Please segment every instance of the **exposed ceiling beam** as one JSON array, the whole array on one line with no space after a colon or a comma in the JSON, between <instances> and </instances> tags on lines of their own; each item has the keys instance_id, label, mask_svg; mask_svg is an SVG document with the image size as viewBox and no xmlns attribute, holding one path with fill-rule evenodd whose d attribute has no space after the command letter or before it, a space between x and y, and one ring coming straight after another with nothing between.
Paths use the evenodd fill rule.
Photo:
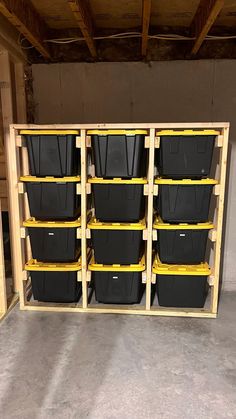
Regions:
<instances>
[{"instance_id":1,"label":"exposed ceiling beam","mask_svg":"<svg viewBox=\"0 0 236 419\"><path fill-rule=\"evenodd\" d=\"M43 42L47 37L47 27L41 18L38 13L29 1L23 0L0 0L0 11L19 32L37 49L44 58L51 59L48 47Z\"/></svg>"},{"instance_id":2,"label":"exposed ceiling beam","mask_svg":"<svg viewBox=\"0 0 236 419\"><path fill-rule=\"evenodd\" d=\"M150 22L151 8L151 0L143 0L142 5L142 45L141 49L142 53L142 56L146 56L147 51L148 39L149 26Z\"/></svg>"},{"instance_id":3,"label":"exposed ceiling beam","mask_svg":"<svg viewBox=\"0 0 236 419\"><path fill-rule=\"evenodd\" d=\"M191 31L196 37L191 53L196 54L199 50L206 36L210 30L216 19L218 15L222 9L224 5L224 0L201 0L191 25Z\"/></svg>"},{"instance_id":4,"label":"exposed ceiling beam","mask_svg":"<svg viewBox=\"0 0 236 419\"><path fill-rule=\"evenodd\" d=\"M85 39L87 45L92 56L92 57L96 58L97 57L97 53L94 40L93 37L93 28L92 19L89 7L88 1L86 0L68 0L68 3L74 15L78 25Z\"/></svg>"}]
</instances>

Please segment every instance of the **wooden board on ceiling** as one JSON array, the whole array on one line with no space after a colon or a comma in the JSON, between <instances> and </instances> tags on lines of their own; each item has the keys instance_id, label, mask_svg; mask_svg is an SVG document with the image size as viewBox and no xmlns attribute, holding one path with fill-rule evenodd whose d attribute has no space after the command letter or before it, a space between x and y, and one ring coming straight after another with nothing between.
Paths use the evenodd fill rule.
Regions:
<instances>
[{"instance_id":1,"label":"wooden board on ceiling","mask_svg":"<svg viewBox=\"0 0 236 419\"><path fill-rule=\"evenodd\" d=\"M197 9L200 0L159 0L157 1L152 1L151 18L150 25L155 26L163 26L186 27L190 27L190 25Z\"/></svg>"},{"instance_id":2,"label":"wooden board on ceiling","mask_svg":"<svg viewBox=\"0 0 236 419\"><path fill-rule=\"evenodd\" d=\"M67 0L39 0L41 1L35 0L31 0L31 2L37 10L48 26L53 29L60 29L73 28L77 27L77 24L71 9L68 4Z\"/></svg>"},{"instance_id":3,"label":"wooden board on ceiling","mask_svg":"<svg viewBox=\"0 0 236 419\"><path fill-rule=\"evenodd\" d=\"M100 28L124 28L122 29L141 27L142 23L142 0L118 0L90 0L90 2L94 23L95 21L95 27Z\"/></svg>"},{"instance_id":4,"label":"wooden board on ceiling","mask_svg":"<svg viewBox=\"0 0 236 419\"><path fill-rule=\"evenodd\" d=\"M236 23L236 1L234 0L225 0L225 3L223 8L216 20L215 23L216 26L222 26L231 27L235 27Z\"/></svg>"}]
</instances>

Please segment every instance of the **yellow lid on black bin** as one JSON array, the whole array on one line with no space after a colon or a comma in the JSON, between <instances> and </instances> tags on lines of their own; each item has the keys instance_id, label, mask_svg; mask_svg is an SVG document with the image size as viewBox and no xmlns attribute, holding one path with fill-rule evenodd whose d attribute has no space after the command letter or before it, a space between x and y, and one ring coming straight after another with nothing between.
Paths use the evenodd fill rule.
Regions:
<instances>
[{"instance_id":1,"label":"yellow lid on black bin","mask_svg":"<svg viewBox=\"0 0 236 419\"><path fill-rule=\"evenodd\" d=\"M46 136L51 135L77 135L81 132L77 130L45 130L41 129L43 130L20 130L20 134L23 135L48 135Z\"/></svg>"},{"instance_id":2,"label":"yellow lid on black bin","mask_svg":"<svg viewBox=\"0 0 236 419\"><path fill-rule=\"evenodd\" d=\"M81 258L79 258L79 260L75 262L67 263L48 263L40 262L35 259L32 259L25 264L25 270L30 271L61 271L65 272L70 271L80 271L81 269Z\"/></svg>"},{"instance_id":3,"label":"yellow lid on black bin","mask_svg":"<svg viewBox=\"0 0 236 419\"><path fill-rule=\"evenodd\" d=\"M156 257L153 264L153 272L154 274L163 275L179 275L200 276L208 276L211 274L211 270L207 262L195 265L188 265L170 264L166 264L161 262L158 256L156 256Z\"/></svg>"},{"instance_id":4,"label":"yellow lid on black bin","mask_svg":"<svg viewBox=\"0 0 236 419\"><path fill-rule=\"evenodd\" d=\"M33 217L32 217L22 223L24 227L41 228L77 228L81 226L81 218L79 217L78 219L71 221L43 221L37 220Z\"/></svg>"},{"instance_id":5,"label":"yellow lid on black bin","mask_svg":"<svg viewBox=\"0 0 236 419\"><path fill-rule=\"evenodd\" d=\"M214 179L208 179L210 178L202 179L178 179L180 180L174 179L160 178L156 178L154 181L155 184L168 185L185 185L189 186L194 185L213 185L218 184L218 181Z\"/></svg>"},{"instance_id":6,"label":"yellow lid on black bin","mask_svg":"<svg viewBox=\"0 0 236 419\"><path fill-rule=\"evenodd\" d=\"M98 220L94 217L92 217L88 224L88 228L90 229L97 230L143 230L146 228L146 224L145 219L140 220L139 222L133 223L111 222L113 223L103 222L102 222Z\"/></svg>"},{"instance_id":7,"label":"yellow lid on black bin","mask_svg":"<svg viewBox=\"0 0 236 419\"><path fill-rule=\"evenodd\" d=\"M220 131L212 129L200 130L195 129L197 130L185 129L187 130L164 130L156 131L156 136L216 136L220 134Z\"/></svg>"},{"instance_id":8,"label":"yellow lid on black bin","mask_svg":"<svg viewBox=\"0 0 236 419\"><path fill-rule=\"evenodd\" d=\"M95 263L94 257L93 255L89 263L88 268L91 271L98 271L117 272L141 272L145 270L145 257L143 256L139 263L140 264L122 265L118 264L108 265L99 264Z\"/></svg>"},{"instance_id":9,"label":"yellow lid on black bin","mask_svg":"<svg viewBox=\"0 0 236 419\"><path fill-rule=\"evenodd\" d=\"M133 178L129 179L115 178L107 179L96 177L92 177L88 179L88 182L94 184L147 184L147 179L145 178Z\"/></svg>"},{"instance_id":10,"label":"yellow lid on black bin","mask_svg":"<svg viewBox=\"0 0 236 419\"><path fill-rule=\"evenodd\" d=\"M26 176L22 176L20 177L20 181L25 182L37 182L54 183L52 182L58 183L77 182L79 183L80 181L80 176L76 176L58 177L47 176L45 177L39 177L27 175Z\"/></svg>"},{"instance_id":11,"label":"yellow lid on black bin","mask_svg":"<svg viewBox=\"0 0 236 419\"><path fill-rule=\"evenodd\" d=\"M128 136L143 135L147 135L149 131L145 130L122 130L116 129L114 130L88 130L87 133L89 135L97 135L101 136L114 135L123 135Z\"/></svg>"},{"instance_id":12,"label":"yellow lid on black bin","mask_svg":"<svg viewBox=\"0 0 236 419\"><path fill-rule=\"evenodd\" d=\"M159 217L157 216L154 221L153 226L154 229L163 230L209 230L214 228L214 224L211 222L203 222L194 224L184 223L172 224L165 222Z\"/></svg>"}]
</instances>

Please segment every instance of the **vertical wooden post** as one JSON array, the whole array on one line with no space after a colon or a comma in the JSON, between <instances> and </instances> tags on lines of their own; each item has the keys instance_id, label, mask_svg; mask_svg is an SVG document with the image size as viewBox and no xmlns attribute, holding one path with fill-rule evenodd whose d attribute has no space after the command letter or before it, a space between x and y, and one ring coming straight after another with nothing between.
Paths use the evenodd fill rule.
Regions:
<instances>
[{"instance_id":1,"label":"vertical wooden post","mask_svg":"<svg viewBox=\"0 0 236 419\"><path fill-rule=\"evenodd\" d=\"M15 132L14 128L10 125L10 134L8 139L5 145L7 165L8 181L9 188L8 189L8 193L10 208L11 218L10 216L12 234L11 235L11 241L12 257L14 273L14 289L19 291L21 299L21 303L24 301L23 296L23 283L22 285L24 266L25 260L24 247L24 243L22 243L21 234L21 227L23 219L22 212L22 207L20 201L18 190L18 181L20 176L20 172L19 151L16 147L15 142Z\"/></svg>"},{"instance_id":2,"label":"vertical wooden post","mask_svg":"<svg viewBox=\"0 0 236 419\"><path fill-rule=\"evenodd\" d=\"M5 269L4 254L3 235L2 224L1 205L1 199L0 201L0 317L6 313L7 309L7 291L6 286Z\"/></svg>"},{"instance_id":3,"label":"vertical wooden post","mask_svg":"<svg viewBox=\"0 0 236 419\"><path fill-rule=\"evenodd\" d=\"M15 70L15 75L16 95L16 101L17 121L19 123L26 123L27 121L26 99L25 87L24 72L24 64L20 62L16 62L14 66Z\"/></svg>"},{"instance_id":4,"label":"vertical wooden post","mask_svg":"<svg viewBox=\"0 0 236 419\"><path fill-rule=\"evenodd\" d=\"M151 295L152 273L152 240L153 218L153 204L154 182L154 167L155 145L155 128L150 128L149 155L148 178L148 200L147 223L147 238L146 261L146 269L147 273L146 286L146 310L150 310L151 304Z\"/></svg>"},{"instance_id":5,"label":"vertical wooden post","mask_svg":"<svg viewBox=\"0 0 236 419\"><path fill-rule=\"evenodd\" d=\"M223 145L220 151L220 159L219 163L220 169L219 181L220 187L220 192L217 198L216 213L217 211L216 224L216 240L214 244L214 262L213 273L214 277L213 288L211 295L211 311L216 314L218 307L219 292L220 272L221 251L223 222L224 208L225 184L226 180L227 158L228 144L229 128L223 128Z\"/></svg>"},{"instance_id":6,"label":"vertical wooden post","mask_svg":"<svg viewBox=\"0 0 236 419\"><path fill-rule=\"evenodd\" d=\"M8 159L7 158L7 147L10 141L9 129L9 125L13 123L13 107L12 88L10 68L10 62L9 55L7 51L0 51L0 80L2 108L3 127L4 133L5 152L6 156L6 163L8 160L7 169L8 191L8 203L9 213L10 231L11 249L11 253L13 264L13 287L15 292L19 291L18 290L18 284L16 278L17 275L14 261L17 257L17 253L13 249L13 245L15 233L14 229L15 225L14 218L17 210L13 202L10 197L11 193L11 185L9 182L9 172L12 165L12 158L14 162L15 150L11 148L9 152Z\"/></svg>"},{"instance_id":7,"label":"vertical wooden post","mask_svg":"<svg viewBox=\"0 0 236 419\"><path fill-rule=\"evenodd\" d=\"M86 236L87 222L87 190L86 186L87 182L87 159L86 136L86 130L82 129L80 134L81 140L81 250L82 272L82 304L83 308L87 308L88 302L88 297L87 276L87 240Z\"/></svg>"}]
</instances>

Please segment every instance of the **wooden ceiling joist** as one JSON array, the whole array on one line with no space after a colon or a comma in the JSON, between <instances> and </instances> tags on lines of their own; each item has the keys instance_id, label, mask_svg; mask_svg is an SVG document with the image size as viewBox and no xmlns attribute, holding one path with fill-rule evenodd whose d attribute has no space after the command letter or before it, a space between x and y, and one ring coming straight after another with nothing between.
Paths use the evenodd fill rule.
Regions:
<instances>
[{"instance_id":1,"label":"wooden ceiling joist","mask_svg":"<svg viewBox=\"0 0 236 419\"><path fill-rule=\"evenodd\" d=\"M93 37L93 28L92 19L87 0L68 0L68 3L74 15L78 25L85 39L86 43L93 58L97 58L97 53L95 43Z\"/></svg>"},{"instance_id":2,"label":"wooden ceiling joist","mask_svg":"<svg viewBox=\"0 0 236 419\"><path fill-rule=\"evenodd\" d=\"M142 45L141 49L142 53L142 56L146 56L147 51L148 39L149 28L151 11L151 0L143 0L142 13Z\"/></svg>"},{"instance_id":3,"label":"wooden ceiling joist","mask_svg":"<svg viewBox=\"0 0 236 419\"><path fill-rule=\"evenodd\" d=\"M216 19L218 15L222 9L224 5L224 0L201 0L191 25L191 31L196 38L191 53L196 54L199 50L206 36L210 30Z\"/></svg>"},{"instance_id":4,"label":"wooden ceiling joist","mask_svg":"<svg viewBox=\"0 0 236 419\"><path fill-rule=\"evenodd\" d=\"M29 1L23 0L0 0L0 11L8 20L12 25L16 27L19 32L37 49L44 58L51 59L49 51L44 41L47 36L47 28L45 24L37 12Z\"/></svg>"}]
</instances>

